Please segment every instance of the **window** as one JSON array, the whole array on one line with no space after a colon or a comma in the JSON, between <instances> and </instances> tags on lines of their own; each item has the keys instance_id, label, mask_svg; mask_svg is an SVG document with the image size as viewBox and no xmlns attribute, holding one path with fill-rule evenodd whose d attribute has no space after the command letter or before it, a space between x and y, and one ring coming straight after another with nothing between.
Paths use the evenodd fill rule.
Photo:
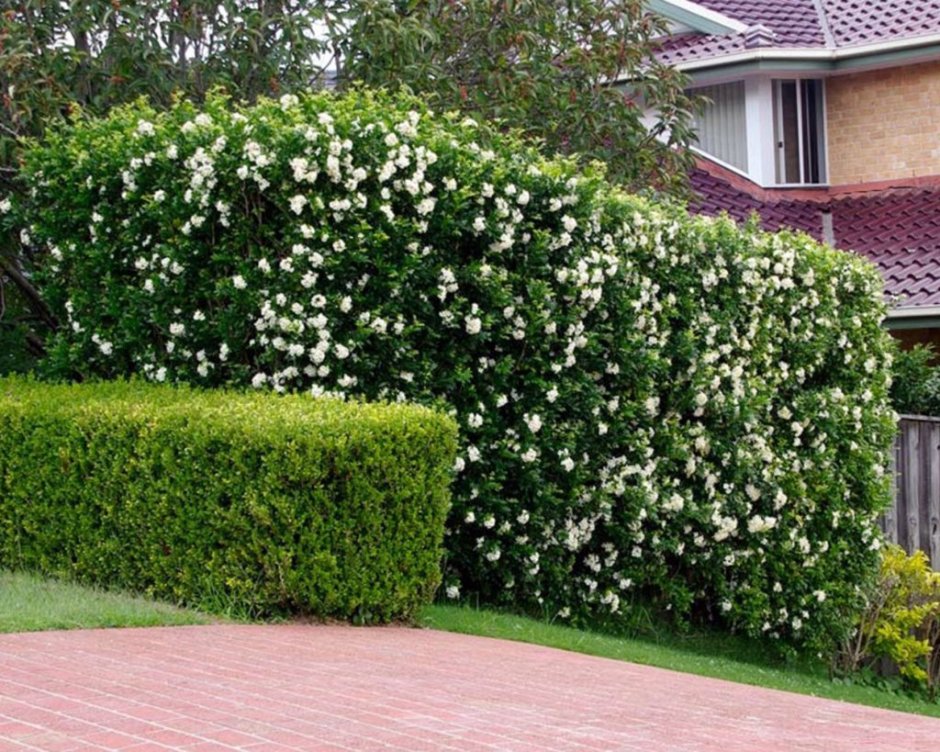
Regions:
<instances>
[{"instance_id":1,"label":"window","mask_svg":"<svg viewBox=\"0 0 940 752\"><path fill-rule=\"evenodd\" d=\"M817 184L826 182L822 81L813 79L773 80L773 97L776 180L777 184Z\"/></svg>"},{"instance_id":2,"label":"window","mask_svg":"<svg viewBox=\"0 0 940 752\"><path fill-rule=\"evenodd\" d=\"M697 134L697 146L705 153L744 172L748 170L748 157L745 106L745 87L743 81L731 83L697 88L691 91L691 94L704 97L707 102L695 119L695 126Z\"/></svg>"}]
</instances>

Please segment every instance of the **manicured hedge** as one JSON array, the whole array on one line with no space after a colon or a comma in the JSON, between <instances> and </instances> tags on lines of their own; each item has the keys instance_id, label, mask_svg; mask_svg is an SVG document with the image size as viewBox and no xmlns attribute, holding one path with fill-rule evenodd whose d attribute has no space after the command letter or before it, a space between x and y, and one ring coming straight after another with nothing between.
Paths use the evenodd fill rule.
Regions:
<instances>
[{"instance_id":1,"label":"manicured hedge","mask_svg":"<svg viewBox=\"0 0 940 752\"><path fill-rule=\"evenodd\" d=\"M136 383L59 386L6 378L0 381L0 566L32 570L139 591L212 609L254 614L300 613L375 621L407 616L433 595L440 581L441 546L457 435L452 420L425 408L218 391L214 393Z\"/></svg>"},{"instance_id":2,"label":"manicured hedge","mask_svg":"<svg viewBox=\"0 0 940 752\"><path fill-rule=\"evenodd\" d=\"M429 113L413 99L360 92L348 96L304 95L242 107L214 97L201 110L183 101L165 113L140 104L64 128L28 155L22 172L28 199L9 208L6 223L42 255L41 287L63 322L44 367L58 377L112 377L136 372L155 381L323 393L449 405L460 426L461 446L448 531L444 593L574 618L621 620L636 600L685 617L696 613L735 629L804 644L823 644L853 623L859 583L877 575L879 538L875 518L888 499L886 465L894 418L887 400L890 359L879 275L870 264L796 234L768 235L725 219L690 218L682 208L633 197L568 161L547 161L525 143L472 121Z\"/></svg>"}]
</instances>

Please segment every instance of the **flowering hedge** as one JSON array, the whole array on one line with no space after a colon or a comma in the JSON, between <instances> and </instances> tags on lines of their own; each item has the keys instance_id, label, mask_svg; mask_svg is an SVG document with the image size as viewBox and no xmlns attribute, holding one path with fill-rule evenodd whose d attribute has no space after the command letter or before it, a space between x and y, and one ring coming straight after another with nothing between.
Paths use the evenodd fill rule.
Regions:
<instances>
[{"instance_id":1,"label":"flowering hedge","mask_svg":"<svg viewBox=\"0 0 940 752\"><path fill-rule=\"evenodd\" d=\"M794 234L767 235L724 219L689 218L682 208L657 205L614 189L595 171L579 172L570 161L545 161L524 143L455 117L435 116L410 99L361 92L342 98L307 94L242 108L215 97L200 111L184 101L165 114L141 104L117 110L107 120L79 121L30 152L24 173L34 200L9 212L29 242L49 249L42 286L64 320L46 365L56 375L111 377L136 371L151 379L447 404L460 423L461 443L447 542L445 592L547 609L564 617L618 618L633 598L650 599L682 616L698 611L739 630L817 645L848 622L860 581L877 572L875 515L886 501L885 452L894 419L887 403L889 357L878 275L868 264Z\"/></svg>"}]
</instances>

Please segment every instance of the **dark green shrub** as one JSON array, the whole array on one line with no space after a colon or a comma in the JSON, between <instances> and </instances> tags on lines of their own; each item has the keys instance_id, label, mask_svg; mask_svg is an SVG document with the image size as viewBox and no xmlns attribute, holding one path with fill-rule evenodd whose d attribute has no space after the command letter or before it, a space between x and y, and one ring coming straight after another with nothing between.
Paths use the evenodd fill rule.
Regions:
<instances>
[{"instance_id":1,"label":"dark green shrub","mask_svg":"<svg viewBox=\"0 0 940 752\"><path fill-rule=\"evenodd\" d=\"M143 104L117 110L107 119L77 122L29 153L23 174L32 198L9 213L8 222L48 250L42 289L64 322L44 367L58 376L110 376L138 373L156 381L225 385L449 404L460 424L461 442L448 535L445 591L573 617L617 619L636 597L685 616L695 612L740 630L801 643L823 642L853 621L859 583L877 574L877 515L888 499L885 466L894 420L887 399L890 359L880 278L873 266L796 234L771 235L630 196L566 161L546 161L528 145L470 121L434 116L411 98L362 93L344 97L309 95L242 108L216 97L201 111L185 102L162 114Z\"/></svg>"},{"instance_id":2,"label":"dark green shrub","mask_svg":"<svg viewBox=\"0 0 940 752\"><path fill-rule=\"evenodd\" d=\"M931 365L935 354L931 347L918 345L909 350L897 352L893 367L893 380L891 390L891 399L895 410L900 414L940 416L940 366Z\"/></svg>"},{"instance_id":3,"label":"dark green shrub","mask_svg":"<svg viewBox=\"0 0 940 752\"><path fill-rule=\"evenodd\" d=\"M455 448L455 428L451 419L421 407L344 403L336 399L194 391L134 383L56 386L15 379L0 380L0 564L134 590L177 601L253 614L302 613L373 621L407 616L431 597L439 583L441 548Z\"/></svg>"}]
</instances>

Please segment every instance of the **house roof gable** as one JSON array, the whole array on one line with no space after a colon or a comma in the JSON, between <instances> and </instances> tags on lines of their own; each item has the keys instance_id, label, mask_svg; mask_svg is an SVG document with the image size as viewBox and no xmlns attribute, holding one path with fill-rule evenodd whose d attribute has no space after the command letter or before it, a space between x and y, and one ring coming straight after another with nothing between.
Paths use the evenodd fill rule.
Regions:
<instances>
[{"instance_id":1,"label":"house roof gable","mask_svg":"<svg viewBox=\"0 0 940 752\"><path fill-rule=\"evenodd\" d=\"M773 51L779 59L786 59L788 53L803 58L817 54L820 60L856 56L870 50L874 53L887 45L894 49L919 46L935 37L940 38L940 0L774 0L698 0L695 4L745 25L745 30L707 33L701 31L681 34L664 41L657 57L661 62L682 66L709 61L717 65L724 57L739 60L750 51L756 57ZM670 17L664 0L650 6L653 11ZM758 27L768 32L752 37L751 32Z\"/></svg>"}]
</instances>

